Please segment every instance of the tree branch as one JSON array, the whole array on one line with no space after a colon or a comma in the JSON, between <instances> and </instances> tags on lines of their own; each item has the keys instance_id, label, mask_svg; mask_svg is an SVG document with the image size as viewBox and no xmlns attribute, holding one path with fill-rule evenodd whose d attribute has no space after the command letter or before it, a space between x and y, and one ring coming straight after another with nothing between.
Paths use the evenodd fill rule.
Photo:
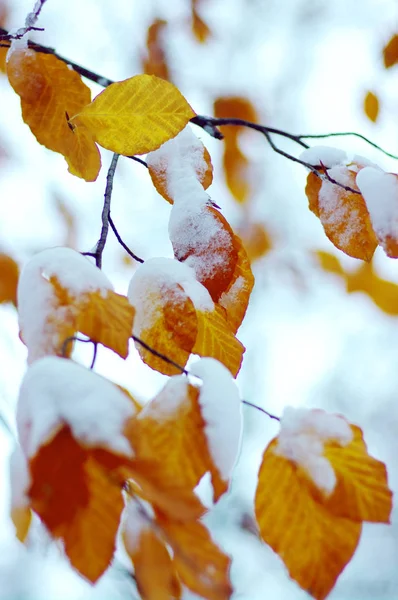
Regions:
<instances>
[{"instance_id":1,"label":"tree branch","mask_svg":"<svg viewBox=\"0 0 398 600\"><path fill-rule=\"evenodd\" d=\"M108 221L111 228L114 233L117 240L127 253L127 254L135 260L140 263L144 263L144 260L131 251L130 249L125 243L122 239L111 217L110 212L108 215Z\"/></svg>"},{"instance_id":2,"label":"tree branch","mask_svg":"<svg viewBox=\"0 0 398 600\"><path fill-rule=\"evenodd\" d=\"M102 256L105 246L109 229L109 219L111 199L113 188L113 182L119 156L118 154L114 153L109 170L108 168L107 180L104 198L104 204L102 214L102 227L99 240L97 244L95 254L94 252L96 266L101 269L102 267Z\"/></svg>"}]
</instances>

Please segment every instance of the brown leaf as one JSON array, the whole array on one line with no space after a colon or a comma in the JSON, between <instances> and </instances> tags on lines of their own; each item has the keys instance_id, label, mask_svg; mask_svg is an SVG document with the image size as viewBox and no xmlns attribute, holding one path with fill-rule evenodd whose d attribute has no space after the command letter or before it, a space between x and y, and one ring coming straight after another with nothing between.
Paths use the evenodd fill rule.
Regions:
<instances>
[{"instance_id":1,"label":"brown leaf","mask_svg":"<svg viewBox=\"0 0 398 600\"><path fill-rule=\"evenodd\" d=\"M17 289L19 274L19 269L17 263L8 255L0 253L0 303L11 302L16 306L17 296Z\"/></svg>"},{"instance_id":2,"label":"brown leaf","mask_svg":"<svg viewBox=\"0 0 398 600\"><path fill-rule=\"evenodd\" d=\"M398 34L394 34L386 45L383 49L383 53L384 65L386 69L391 67L395 65L398 61Z\"/></svg>"},{"instance_id":3,"label":"brown leaf","mask_svg":"<svg viewBox=\"0 0 398 600\"><path fill-rule=\"evenodd\" d=\"M366 95L364 99L364 111L366 115L372 122L376 122L379 114L379 100L377 96L373 92L369 91Z\"/></svg>"},{"instance_id":4,"label":"brown leaf","mask_svg":"<svg viewBox=\"0 0 398 600\"><path fill-rule=\"evenodd\" d=\"M146 44L147 46L147 55L143 62L143 72L149 75L154 75L162 79L171 81L164 44L164 39L165 29L167 25L167 21L160 19L155 19L152 24L148 27Z\"/></svg>"}]
</instances>

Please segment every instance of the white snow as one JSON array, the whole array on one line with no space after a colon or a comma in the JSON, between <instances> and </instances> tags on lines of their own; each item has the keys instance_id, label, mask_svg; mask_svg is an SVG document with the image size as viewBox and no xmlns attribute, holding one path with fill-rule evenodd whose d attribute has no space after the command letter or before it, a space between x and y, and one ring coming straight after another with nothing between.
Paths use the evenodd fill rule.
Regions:
<instances>
[{"instance_id":1,"label":"white snow","mask_svg":"<svg viewBox=\"0 0 398 600\"><path fill-rule=\"evenodd\" d=\"M30 475L26 458L20 446L16 446L10 458L10 473L11 495L11 504L12 508L24 508L29 506L29 499L27 495L27 492L30 486Z\"/></svg>"},{"instance_id":2,"label":"white snow","mask_svg":"<svg viewBox=\"0 0 398 600\"><path fill-rule=\"evenodd\" d=\"M150 521L150 516L148 512L148 518L142 513L148 509L150 505L141 500L139 502L133 499L128 499L122 517L121 531L122 531L123 540L126 550L129 555L134 555L139 548L140 536L144 532L152 529ZM141 501L143 506L141 508Z\"/></svg>"},{"instance_id":3,"label":"white snow","mask_svg":"<svg viewBox=\"0 0 398 600\"><path fill-rule=\"evenodd\" d=\"M13 53L19 51L26 51L26 54L21 55L21 60L29 53L34 53L34 50L28 50L28 38L25 34L21 37L14 37L11 41L10 47L7 53L6 58L6 63L8 63ZM20 36L25 30L25 28L20 28L18 29L12 30L8 33L11 35Z\"/></svg>"},{"instance_id":4,"label":"white snow","mask_svg":"<svg viewBox=\"0 0 398 600\"><path fill-rule=\"evenodd\" d=\"M196 309L202 311L214 311L214 304L206 288L197 281L193 270L189 266L174 259L160 257L147 260L135 272L130 282L128 290L128 299L136 310L133 329L135 335L140 335L141 330L149 328L154 321L159 317L165 299L173 299L176 303L180 294L181 301L185 301L185 294L191 299ZM184 291L179 291L178 284Z\"/></svg>"},{"instance_id":5,"label":"white snow","mask_svg":"<svg viewBox=\"0 0 398 600\"><path fill-rule=\"evenodd\" d=\"M318 488L328 495L332 493L336 484L336 476L332 466L328 460L323 454L325 442L334 442L343 447L349 444L353 438L353 433L347 421L342 417L322 411L324 410L286 407L281 420L281 427L275 453L288 459L304 469Z\"/></svg>"},{"instance_id":6,"label":"white snow","mask_svg":"<svg viewBox=\"0 0 398 600\"><path fill-rule=\"evenodd\" d=\"M113 452L130 457L134 453L123 433L125 422L136 413L134 405L122 391L106 379L70 360L56 357L46 357L35 362L28 370L21 385L17 410L17 423L20 442L23 450L27 457L33 457L41 446L53 438L64 425L68 425L76 439L86 446L105 448Z\"/></svg>"},{"instance_id":7,"label":"white snow","mask_svg":"<svg viewBox=\"0 0 398 600\"><path fill-rule=\"evenodd\" d=\"M380 242L384 246L387 237L391 237L396 240L398 239L398 179L397 175L390 173L386 173L376 168L366 167L358 173L356 180L357 184L365 200L371 219L373 228Z\"/></svg>"},{"instance_id":8,"label":"white snow","mask_svg":"<svg viewBox=\"0 0 398 600\"><path fill-rule=\"evenodd\" d=\"M166 384L159 394L144 406L140 413L138 414L137 419L144 419L148 417L160 422L164 422L168 420L174 420L179 407L186 401L188 393L188 382L187 377L180 375L170 377Z\"/></svg>"},{"instance_id":9,"label":"white snow","mask_svg":"<svg viewBox=\"0 0 398 600\"><path fill-rule=\"evenodd\" d=\"M205 432L208 441L210 453L217 469L224 480L229 480L240 450L242 424L241 403L237 386L230 373L226 367L213 358L203 358L193 363L190 368L190 373L202 380L199 396L199 400L202 416L205 422Z\"/></svg>"},{"instance_id":10,"label":"white snow","mask_svg":"<svg viewBox=\"0 0 398 600\"><path fill-rule=\"evenodd\" d=\"M58 325L68 318L70 307L59 302L50 279L55 278L62 287L68 290L71 296L76 297L84 293L98 292L105 297L109 290L113 290L113 285L103 273L78 252L68 248L57 247L38 253L26 264L21 273L18 285L18 310L19 324L23 339L28 349L28 364L46 355L54 353L54 349L59 350L59 341L57 333Z\"/></svg>"},{"instance_id":11,"label":"white snow","mask_svg":"<svg viewBox=\"0 0 398 600\"><path fill-rule=\"evenodd\" d=\"M320 167L322 165L328 168L338 165L346 164L347 158L345 151L336 148L321 145L317 146L314 146L307 149L302 152L299 159L315 167Z\"/></svg>"}]
</instances>

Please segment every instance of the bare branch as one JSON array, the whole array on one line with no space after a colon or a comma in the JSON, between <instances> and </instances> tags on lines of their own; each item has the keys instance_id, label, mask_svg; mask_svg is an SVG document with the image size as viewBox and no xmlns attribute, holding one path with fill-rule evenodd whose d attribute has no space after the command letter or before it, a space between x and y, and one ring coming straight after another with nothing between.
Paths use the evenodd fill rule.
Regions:
<instances>
[{"instance_id":1,"label":"bare branch","mask_svg":"<svg viewBox=\"0 0 398 600\"><path fill-rule=\"evenodd\" d=\"M108 215L108 221L110 226L114 233L117 240L127 253L127 254L135 260L140 263L144 263L144 260L131 251L130 249L125 243L122 239L111 217L110 212Z\"/></svg>"},{"instance_id":2,"label":"bare branch","mask_svg":"<svg viewBox=\"0 0 398 600\"><path fill-rule=\"evenodd\" d=\"M113 188L113 182L119 156L118 154L114 153L107 175L107 181L104 198L104 204L102 214L102 227L99 240L96 247L95 256L96 266L101 269L102 265L102 256L105 246L109 229L109 219L111 199Z\"/></svg>"},{"instance_id":3,"label":"bare branch","mask_svg":"<svg viewBox=\"0 0 398 600\"><path fill-rule=\"evenodd\" d=\"M182 373L189 376L189 372L183 367L165 355L159 352L147 344L142 340L136 336L132 334L132 339L155 356L161 359L167 363L173 366L177 369Z\"/></svg>"},{"instance_id":4,"label":"bare branch","mask_svg":"<svg viewBox=\"0 0 398 600\"><path fill-rule=\"evenodd\" d=\"M355 132L333 132L335 133L321 134L306 134L297 136L298 139L323 139L333 137L338 137L353 136L358 138L362 140L374 148L383 153L387 156L394 159L398 160L398 156L391 153L385 150L381 147L367 138L363 135Z\"/></svg>"},{"instance_id":5,"label":"bare branch","mask_svg":"<svg viewBox=\"0 0 398 600\"><path fill-rule=\"evenodd\" d=\"M242 403L246 405L254 408L268 416L270 418L276 420L280 422L280 418L278 416L274 415L263 408L248 401L244 400L242 400Z\"/></svg>"}]
</instances>

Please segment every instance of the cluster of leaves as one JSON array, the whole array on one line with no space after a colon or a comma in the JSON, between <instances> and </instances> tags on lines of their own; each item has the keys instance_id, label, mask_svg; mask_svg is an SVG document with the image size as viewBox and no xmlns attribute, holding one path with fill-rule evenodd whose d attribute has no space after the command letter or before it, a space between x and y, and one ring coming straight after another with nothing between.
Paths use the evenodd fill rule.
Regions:
<instances>
[{"instance_id":1,"label":"cluster of leaves","mask_svg":"<svg viewBox=\"0 0 398 600\"><path fill-rule=\"evenodd\" d=\"M249 260L242 242L205 191L213 180L209 152L186 125L196 114L175 85L147 73L110 85L93 100L81 77L54 54L41 52L14 40L7 56L7 77L21 101L23 119L41 144L65 157L70 173L89 181L95 180L102 165L98 145L124 157L147 153L148 171L156 189L172 205L169 231L175 259L155 258L139 266L130 283L128 297L116 294L110 281L90 260L70 248L49 249L35 256L24 268L18 284L18 312L22 339L28 348L28 370L21 387L17 416L20 446L12 461L13 498L12 515L20 540L27 539L32 513L38 515L54 539L61 540L70 564L89 581L96 582L113 560L119 530L132 565L138 590L144 599L180 598L184 586L208 600L223 600L231 597L230 558L218 547L201 519L206 511L194 490L204 475L210 473L214 503L227 491L238 452L241 429L240 400L234 380L240 368L245 349L235 336L244 318L254 283ZM359 428L321 410L285 414L279 435L266 447L259 472L254 509L261 536L284 561L291 577L315 598L323 599L330 591L358 545L363 521L389 523L392 501L384 464L369 456ZM359 161L346 165L341 158L334 165L315 161L306 187L311 210L320 217L329 238L346 253L369 261L378 242L392 255L397 241L374 225L355 178L363 166ZM143 407L124 390L71 360L72 344L78 332L126 357L133 337L144 363L170 377L162 391ZM224 160L231 175L228 184L239 202L246 197L248 178L233 179L233 172L246 170L245 156L239 151L236 129L226 140ZM215 105L218 116L237 105L219 102ZM239 107L241 118L256 119L247 105ZM329 193L323 187L332 186L334 222L330 218ZM203 357L186 371L185 367L192 354ZM336 184L332 168L341 168ZM15 302L6 289L3 297Z\"/></svg>"}]
</instances>

